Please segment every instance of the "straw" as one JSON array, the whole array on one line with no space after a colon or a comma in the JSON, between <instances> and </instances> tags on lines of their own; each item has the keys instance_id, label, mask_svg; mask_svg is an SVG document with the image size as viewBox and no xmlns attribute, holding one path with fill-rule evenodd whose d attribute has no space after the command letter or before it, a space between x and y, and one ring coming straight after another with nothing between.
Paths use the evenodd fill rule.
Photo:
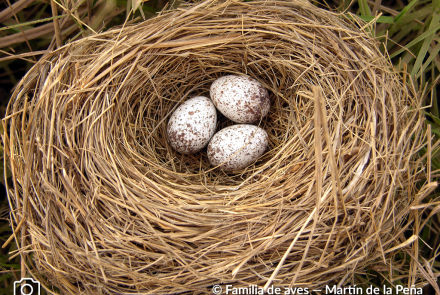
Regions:
<instances>
[{"instance_id":1,"label":"straw","mask_svg":"<svg viewBox=\"0 0 440 295\"><path fill-rule=\"evenodd\" d=\"M186 4L139 24L128 25L82 39L44 55L16 87L3 122L6 159L15 181L7 188L16 224L27 218L15 235L28 270L50 293L73 294L206 294L214 284L298 286L318 289L332 282L349 281L375 263L388 263L388 269L407 275L409 270L390 262L396 250L411 251L415 239L401 240L402 232L415 220L409 209L423 197L428 188L417 189L416 182L423 177L418 153L427 140L419 135L422 125L420 98L410 84L406 84L379 50L379 45L361 20L345 18L302 1L218 1L210 0L192 5ZM210 165L205 151L184 156L174 151L167 142L166 125L173 110L186 100L197 95L209 96L209 87L214 80L228 74L245 74L260 81L270 92L271 109L260 125L269 135L269 149L249 167L228 174ZM233 123L220 115L217 131Z\"/></svg>"}]
</instances>

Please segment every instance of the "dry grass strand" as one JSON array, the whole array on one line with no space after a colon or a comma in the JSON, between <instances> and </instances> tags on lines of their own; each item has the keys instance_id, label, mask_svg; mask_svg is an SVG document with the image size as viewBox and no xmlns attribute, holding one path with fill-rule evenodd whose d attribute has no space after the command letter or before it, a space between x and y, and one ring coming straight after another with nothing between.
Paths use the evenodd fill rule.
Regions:
<instances>
[{"instance_id":1,"label":"dry grass strand","mask_svg":"<svg viewBox=\"0 0 440 295\"><path fill-rule=\"evenodd\" d=\"M347 282L373 264L381 263L405 274L404 269L390 262L393 252L401 248L409 249L414 240L402 240L402 232L415 220L409 209L432 188L432 183L418 191L415 185L422 176L423 159L416 157L426 140L420 134L423 122L420 98L411 86L403 82L379 50L378 42L371 37L360 20L353 21L301 1L246 1L207 1L164 12L153 19L84 38L43 56L16 88L3 123L7 132L4 137L5 151L14 182L7 188L16 224L27 217L19 233L21 254L29 263L26 268L46 286L50 283L59 288L62 294L167 294L176 293L205 294L209 287L219 282L243 286L251 284L319 288L331 282ZM188 98L208 94L211 83L221 75L244 73L260 81L270 92L271 110L260 126L269 133L269 150L249 167L229 174L211 167L204 151L191 155L180 155L171 149L166 138L166 123L173 109ZM219 118L218 130L233 124L224 118Z\"/></svg>"}]
</instances>

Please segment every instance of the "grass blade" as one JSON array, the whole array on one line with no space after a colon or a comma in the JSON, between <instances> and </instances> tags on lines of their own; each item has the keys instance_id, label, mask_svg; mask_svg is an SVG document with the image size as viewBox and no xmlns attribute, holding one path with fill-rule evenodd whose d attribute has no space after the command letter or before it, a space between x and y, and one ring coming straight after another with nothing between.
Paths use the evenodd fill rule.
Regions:
<instances>
[{"instance_id":1,"label":"grass blade","mask_svg":"<svg viewBox=\"0 0 440 295\"><path fill-rule=\"evenodd\" d=\"M440 28L440 24L436 24L435 26L422 34L409 43L404 47L400 49L391 55L390 58L392 58L405 51L406 50L408 50L408 48L414 45L423 40L432 34L437 32Z\"/></svg>"},{"instance_id":2,"label":"grass blade","mask_svg":"<svg viewBox=\"0 0 440 295\"><path fill-rule=\"evenodd\" d=\"M409 24L414 22L422 24L421 23L421 21L425 19L427 16L431 15L434 10L434 9L433 5L429 5L415 12L406 15L401 18L398 23L394 23L394 24L389 30L389 36L392 36L398 32L405 26Z\"/></svg>"},{"instance_id":3,"label":"grass blade","mask_svg":"<svg viewBox=\"0 0 440 295\"><path fill-rule=\"evenodd\" d=\"M426 37L420 50L417 56L417 58L415 62L414 67L411 73L411 76L414 77L419 71L420 69L420 73L418 76L423 72L423 67L421 67L422 63L425 58L428 51L428 49L433 38L435 34L435 32L430 35ZM432 29L435 25L439 25L440 15L436 13L434 13L430 24L429 29Z\"/></svg>"},{"instance_id":4,"label":"grass blade","mask_svg":"<svg viewBox=\"0 0 440 295\"><path fill-rule=\"evenodd\" d=\"M371 11L366 0L358 0L358 2L360 10L361 16L371 16Z\"/></svg>"},{"instance_id":5,"label":"grass blade","mask_svg":"<svg viewBox=\"0 0 440 295\"><path fill-rule=\"evenodd\" d=\"M428 49L427 49L430 54L430 55L423 65L422 68L422 69L416 76L417 79L420 76L424 69L426 69L433 60L434 62L434 63L438 70L440 71L440 65L435 58L437 57L440 51L440 43L436 43L438 44L433 48L432 49L428 47ZM434 75L433 76L434 78Z\"/></svg>"},{"instance_id":6,"label":"grass blade","mask_svg":"<svg viewBox=\"0 0 440 295\"><path fill-rule=\"evenodd\" d=\"M440 118L439 118L431 113L425 112L424 111L425 115L426 115L433 119L433 120L440 128ZM434 126L431 128L435 128Z\"/></svg>"},{"instance_id":7,"label":"grass blade","mask_svg":"<svg viewBox=\"0 0 440 295\"><path fill-rule=\"evenodd\" d=\"M395 19L395 22L398 23L401 18L407 14L405 13L408 13L411 9L418 1L419 0L414 0L412 1L397 15Z\"/></svg>"},{"instance_id":8,"label":"grass blade","mask_svg":"<svg viewBox=\"0 0 440 295\"><path fill-rule=\"evenodd\" d=\"M0 31L17 28L21 27L28 26L44 22L52 21L52 20L61 18L66 16L68 15L62 15L54 17L53 17L41 19L29 22L23 23L18 24L4 27L0 28Z\"/></svg>"},{"instance_id":9,"label":"grass blade","mask_svg":"<svg viewBox=\"0 0 440 295\"><path fill-rule=\"evenodd\" d=\"M394 22L394 17L384 16L379 16L381 17L377 18L376 23L384 23L393 24ZM373 16L358 16L358 17L367 22L369 22L376 18ZM349 17L350 19L350 16Z\"/></svg>"}]
</instances>

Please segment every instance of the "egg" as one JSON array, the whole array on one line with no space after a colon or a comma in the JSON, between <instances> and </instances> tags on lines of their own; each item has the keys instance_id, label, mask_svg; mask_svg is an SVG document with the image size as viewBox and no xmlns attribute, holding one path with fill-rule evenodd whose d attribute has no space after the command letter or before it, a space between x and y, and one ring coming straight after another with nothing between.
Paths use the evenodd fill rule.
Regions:
<instances>
[{"instance_id":1,"label":"egg","mask_svg":"<svg viewBox=\"0 0 440 295\"><path fill-rule=\"evenodd\" d=\"M178 152L185 154L198 152L208 144L215 131L217 120L217 114L216 109L213 103L209 98L202 96L198 96L188 100L178 107L171 116L167 127L167 131L169 142L172 148Z\"/></svg>"},{"instance_id":2,"label":"egg","mask_svg":"<svg viewBox=\"0 0 440 295\"><path fill-rule=\"evenodd\" d=\"M240 124L224 128L215 134L212 138L207 149L208 159L213 166L217 166L221 164L220 168L226 171L238 170L246 167L252 163L264 153L268 145L268 136L265 130L257 126L244 124Z\"/></svg>"},{"instance_id":3,"label":"egg","mask_svg":"<svg viewBox=\"0 0 440 295\"><path fill-rule=\"evenodd\" d=\"M263 117L267 115L270 107L270 103L268 91L263 87L261 83L256 80L246 76L228 75L219 78L214 81L210 88L210 95L212 100L219 111L228 118L233 121L239 123L255 123L260 121Z\"/></svg>"}]
</instances>

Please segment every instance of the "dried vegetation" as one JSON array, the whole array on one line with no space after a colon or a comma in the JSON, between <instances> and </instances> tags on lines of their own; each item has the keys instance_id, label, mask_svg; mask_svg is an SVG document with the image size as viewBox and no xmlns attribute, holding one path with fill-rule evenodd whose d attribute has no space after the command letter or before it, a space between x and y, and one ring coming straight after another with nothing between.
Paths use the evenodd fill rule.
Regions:
<instances>
[{"instance_id":1,"label":"dried vegetation","mask_svg":"<svg viewBox=\"0 0 440 295\"><path fill-rule=\"evenodd\" d=\"M402 234L413 225L417 216L411 213L410 206L418 203L436 187L435 181L416 189L416 182L430 173L430 167L424 168L418 152L425 144L421 99L414 89L409 76L395 74L389 61L378 49L378 42L370 36L370 27L354 16L350 19L301 1L210 1L183 6L141 23L118 28L74 42L43 56L16 87L5 118L5 152L13 177L13 185L9 187L13 218L22 228L15 230L23 258L33 256L27 270L47 286L56 286L62 294L131 294L209 293L211 286L220 282L243 286L251 284L318 288L331 282L343 285L371 266L392 269L396 275L410 275L413 284L421 283L417 264L409 270L391 263L395 252L412 244L416 237L407 238ZM260 81L270 92L272 105L269 114L259 125L269 133L270 148L259 160L246 169L227 174L209 164L205 151L190 155L181 155L171 149L166 138L166 123L174 108L188 98L209 93L209 86L218 77L231 73L248 75ZM218 129L232 124L223 118L219 121Z\"/></svg>"}]
</instances>

